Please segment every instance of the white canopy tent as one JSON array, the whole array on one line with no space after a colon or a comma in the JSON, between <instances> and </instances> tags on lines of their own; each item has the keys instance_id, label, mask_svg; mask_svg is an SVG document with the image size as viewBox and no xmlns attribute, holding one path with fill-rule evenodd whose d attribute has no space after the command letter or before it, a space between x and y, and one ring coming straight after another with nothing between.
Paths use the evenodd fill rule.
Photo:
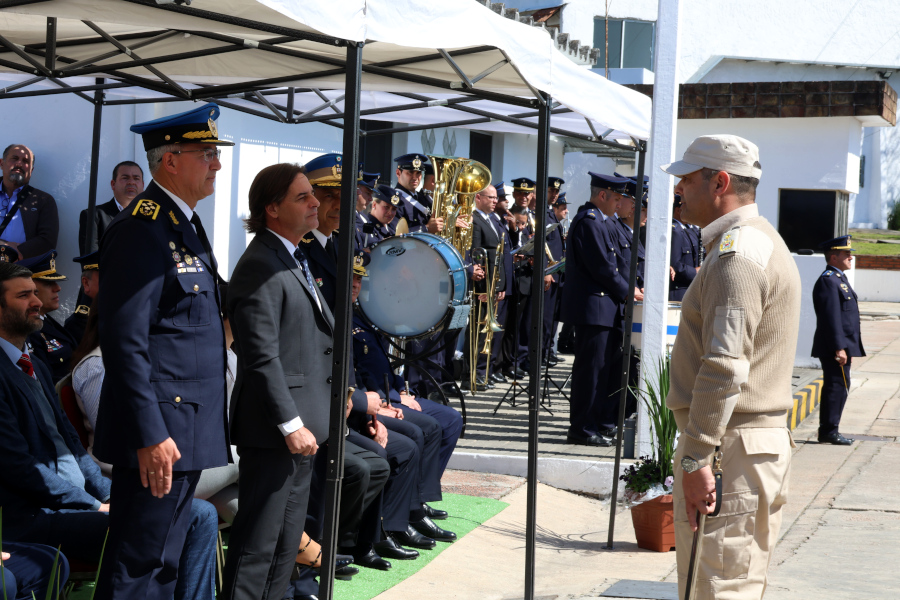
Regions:
<instances>
[{"instance_id":1,"label":"white canopy tent","mask_svg":"<svg viewBox=\"0 0 900 600\"><path fill-rule=\"evenodd\" d=\"M94 104L94 150L91 163L90 211L96 204L98 136L103 105L181 100L216 101L222 105L286 123L321 121L344 130L344 161L358 163L361 115L426 126L458 126L490 131L537 133L537 245L543 244L546 224L547 155L550 132L640 152L638 178L642 177L651 110L650 98L615 84L575 64L558 51L547 32L500 16L476 0L457 0L425 4L404 0L192 0L110 0L0 0L0 78L10 83L0 90L0 99L73 92ZM339 244L338 296L336 305L331 432L333 439L342 438L348 373L350 305L349 285L352 236L343 236ZM528 519L526 533L525 598L534 597L539 376L541 337L539 326L530 347ZM342 473L342 444L330 445L321 597L331 599L337 504ZM342 187L341 231L351 231L356 181L346 177ZM533 277L532 323L540 323L543 310L542 279ZM631 301L625 318L626 345L631 333ZM632 282L635 276L636 255L631 266Z\"/></svg>"}]
</instances>

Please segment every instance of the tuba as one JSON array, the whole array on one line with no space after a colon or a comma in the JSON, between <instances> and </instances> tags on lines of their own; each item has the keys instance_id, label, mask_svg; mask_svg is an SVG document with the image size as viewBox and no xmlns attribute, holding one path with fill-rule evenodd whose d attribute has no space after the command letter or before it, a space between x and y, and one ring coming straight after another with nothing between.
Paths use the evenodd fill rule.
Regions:
<instances>
[{"instance_id":1,"label":"tuba","mask_svg":"<svg viewBox=\"0 0 900 600\"><path fill-rule=\"evenodd\" d=\"M471 226L465 229L457 229L456 224L457 217L465 217L471 224L475 195L485 189L491 182L491 172L483 163L467 158L430 155L429 159L434 167L435 175L435 186L432 209L432 215L437 218L444 218L444 229L438 234L452 244L463 257L471 248L473 231Z\"/></svg>"}]
</instances>

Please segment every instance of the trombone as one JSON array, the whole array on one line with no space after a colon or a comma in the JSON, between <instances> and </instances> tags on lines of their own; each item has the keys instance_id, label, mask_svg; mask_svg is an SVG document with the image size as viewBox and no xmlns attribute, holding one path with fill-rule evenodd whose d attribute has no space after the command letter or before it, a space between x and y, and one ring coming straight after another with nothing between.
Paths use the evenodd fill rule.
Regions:
<instances>
[{"instance_id":1,"label":"trombone","mask_svg":"<svg viewBox=\"0 0 900 600\"><path fill-rule=\"evenodd\" d=\"M476 299L477 304L475 308L474 317L470 323L469 339L470 371L470 388L474 396L476 388L478 355L486 355L486 361L485 382L490 376L490 363L492 348L492 341L494 333L502 331L502 326L496 321L499 300L497 299L500 269L502 264L505 233L502 233L497 248L491 277L486 287L486 302L481 302ZM487 276L488 257L486 252L483 248L477 247L471 250L473 260L482 267ZM484 343L479 350L479 338L484 334Z\"/></svg>"}]
</instances>

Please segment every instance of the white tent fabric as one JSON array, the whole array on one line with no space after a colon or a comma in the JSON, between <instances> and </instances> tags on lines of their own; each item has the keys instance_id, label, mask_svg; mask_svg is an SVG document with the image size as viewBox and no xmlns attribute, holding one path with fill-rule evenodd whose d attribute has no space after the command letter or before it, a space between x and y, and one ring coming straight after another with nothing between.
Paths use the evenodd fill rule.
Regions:
<instances>
[{"instance_id":1,"label":"white tent fabric","mask_svg":"<svg viewBox=\"0 0 900 600\"><path fill-rule=\"evenodd\" d=\"M283 77L276 87L297 86L341 91L345 77L339 72L346 49L318 40L274 40L271 50L262 49L258 43L291 34L278 28L366 43L363 56L364 66L379 67L363 72L363 89L369 92L413 92L437 98L453 96L446 88L393 77L424 77L447 84L458 84L461 78L435 50L470 51L453 59L471 80L508 57L512 64L503 64L476 82L475 89L529 98L534 96L524 81L576 112L553 116L552 126L592 135L584 119L590 119L596 131L614 140L647 139L650 129L650 100L644 95L615 84L575 64L557 50L547 32L502 17L473 0L456 0L426 4L404 0L330 0L318 3L301 0L194 0L189 9L180 10L128 0L52 0L0 9L0 34L21 47L33 47L45 42L47 16L58 17L57 38L61 41L98 37L83 21L90 21L111 35L171 30L178 33L135 50L133 55L146 59L228 46L228 42L210 37L209 33L234 37L242 43L228 52L160 62L155 68L187 89L195 85L224 85ZM71 45L60 44L59 53L71 60L56 67L79 74L70 64L110 52L112 56L92 62L101 67L131 60L106 41ZM412 123L423 123L470 118L453 109L436 107L416 113L406 112L379 117ZM15 73L12 64L21 64L25 72L35 71L20 56L7 52L0 54L0 73ZM408 99L370 93L363 108L408 103ZM142 67L119 66L115 71L159 82L161 78ZM528 112L520 108L484 101L501 114ZM509 131L508 125L494 122L476 128L497 131ZM312 93L306 102L312 107L322 101ZM37 62L42 62L39 52L31 52ZM482 46L494 47L480 51L472 50Z\"/></svg>"}]
</instances>

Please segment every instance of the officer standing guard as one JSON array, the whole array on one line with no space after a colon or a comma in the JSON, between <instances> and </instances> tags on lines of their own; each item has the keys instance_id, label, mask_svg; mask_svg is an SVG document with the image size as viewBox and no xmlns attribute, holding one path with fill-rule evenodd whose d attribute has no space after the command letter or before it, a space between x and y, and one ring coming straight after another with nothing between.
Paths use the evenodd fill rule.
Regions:
<instances>
[{"instance_id":1,"label":"officer standing guard","mask_svg":"<svg viewBox=\"0 0 900 600\"><path fill-rule=\"evenodd\" d=\"M852 357L866 356L861 339L860 320L857 295L850 285L845 273L852 265L851 236L847 235L830 240L819 245L825 256L827 267L815 283L813 290L813 302L817 323L811 355L821 360L824 380L821 396L818 442L839 445L851 445L854 440L844 437L839 431L840 420L847 398L851 379L850 374Z\"/></svg>"},{"instance_id":2,"label":"officer standing guard","mask_svg":"<svg viewBox=\"0 0 900 600\"><path fill-rule=\"evenodd\" d=\"M696 276L700 265L699 229L695 229L681 221L682 203L681 196L676 194L673 201L673 217L671 243L670 264L674 274L670 284L669 301L681 301L691 283Z\"/></svg>"},{"instance_id":3,"label":"officer standing guard","mask_svg":"<svg viewBox=\"0 0 900 600\"><path fill-rule=\"evenodd\" d=\"M576 213L569 231L567 251L567 284L564 288L563 310L567 318L575 327L574 358L572 375L570 425L567 436L568 443L593 446L608 446L612 444L610 437L601 434L601 429L607 430L615 424L615 405L610 404L607 388L615 343L610 337L620 317L619 307L632 292L628 283L617 267L615 243L605 222L608 218L602 209L617 202L616 195L624 190L628 180L589 172L591 179L590 200Z\"/></svg>"},{"instance_id":4,"label":"officer standing guard","mask_svg":"<svg viewBox=\"0 0 900 600\"><path fill-rule=\"evenodd\" d=\"M201 470L226 464L229 458L225 395L226 363L225 340L217 289L217 265L201 221L193 211L200 200L214 193L215 173L221 168L218 146L234 145L217 137L218 106L210 103L190 111L131 126L132 131L142 136L153 181L110 225L102 240L100 254L101 277L108 282L99 304L100 340L106 371L101 394L94 448L95 457L113 465L109 535L96 591L97 599L170 599L175 594L179 563L190 521L192 499Z\"/></svg>"}]
</instances>

